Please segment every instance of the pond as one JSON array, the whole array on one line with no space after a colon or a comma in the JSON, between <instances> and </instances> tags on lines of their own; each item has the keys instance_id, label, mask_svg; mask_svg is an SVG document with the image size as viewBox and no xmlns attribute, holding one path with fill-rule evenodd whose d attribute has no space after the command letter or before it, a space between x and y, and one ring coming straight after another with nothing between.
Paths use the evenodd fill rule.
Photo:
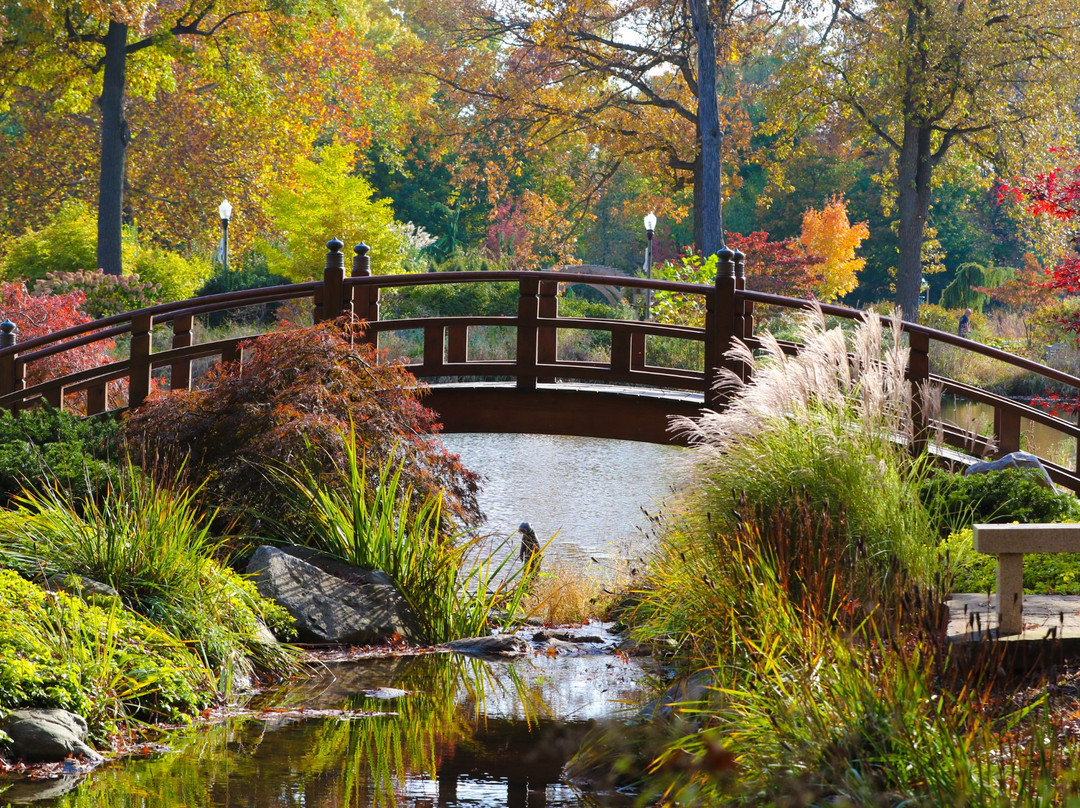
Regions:
<instances>
[{"instance_id":1,"label":"pond","mask_svg":"<svg viewBox=\"0 0 1080 808\"><path fill-rule=\"evenodd\" d=\"M651 545L649 514L656 514L686 471L691 453L684 449L639 442L545 435L456 433L443 435L447 448L460 454L465 465L485 477L479 502L488 519L483 528L498 539L513 535L521 522L529 521L542 543L552 539L548 553L558 559L598 572L617 559L638 556Z\"/></svg>"},{"instance_id":2,"label":"pond","mask_svg":"<svg viewBox=\"0 0 1080 808\"><path fill-rule=\"evenodd\" d=\"M631 798L617 792L582 794L563 779L563 766L597 722L620 718L639 695L644 671L635 661L605 653L558 655L537 652L517 661L485 661L448 653L328 665L322 674L251 700L221 722L176 733L168 740L169 748L147 757L106 764L84 778L72 777L42 783L12 782L0 796L0 802L72 808L231 808L357 808L375 805L419 806L632 806Z\"/></svg>"},{"instance_id":3,"label":"pond","mask_svg":"<svg viewBox=\"0 0 1080 808\"><path fill-rule=\"evenodd\" d=\"M645 671L637 661L610 652L616 639L596 623L577 631L602 635L604 652L549 652L540 646L520 660L490 662L448 654L369 660L331 665L318 675L251 699L222 721L172 734L167 751L104 765L84 778L73 776L45 783L3 781L0 804L27 804L73 808L149 808L183 806L190 808L352 808L362 806L630 806L633 798L619 793L582 793L564 779L562 768L597 722L626 720L642 693ZM480 502L494 538L513 536L520 521L530 521L554 558L585 566L598 577L619 558L648 551L650 519L685 471L688 454L685 450L632 442L526 435L452 434L444 442L486 480ZM388 688L409 692L384 700Z\"/></svg>"}]
</instances>

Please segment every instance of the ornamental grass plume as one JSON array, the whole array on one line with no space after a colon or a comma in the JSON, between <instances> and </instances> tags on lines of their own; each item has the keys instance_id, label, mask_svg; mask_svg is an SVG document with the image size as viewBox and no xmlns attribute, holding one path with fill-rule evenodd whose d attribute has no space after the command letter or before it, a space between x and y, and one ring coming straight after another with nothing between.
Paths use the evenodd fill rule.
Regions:
<instances>
[{"instance_id":1,"label":"ornamental grass plume","mask_svg":"<svg viewBox=\"0 0 1080 808\"><path fill-rule=\"evenodd\" d=\"M906 375L910 350L903 345L900 316L894 315L887 331L880 316L868 311L849 337L840 327L827 328L821 307L815 304L798 319L796 335L801 347L796 355L788 355L783 344L767 331L760 336L760 356L744 342L735 339L725 358L750 368L750 381L745 383L730 368L723 368L717 386L732 402L721 412L706 411L700 418L674 418L672 429L706 452L721 453L742 437L759 432L778 418L819 420L823 416L842 417L867 435L883 435L911 440L916 432L911 408L915 399L932 421L940 411L941 386L929 384L914 390Z\"/></svg>"}]
</instances>

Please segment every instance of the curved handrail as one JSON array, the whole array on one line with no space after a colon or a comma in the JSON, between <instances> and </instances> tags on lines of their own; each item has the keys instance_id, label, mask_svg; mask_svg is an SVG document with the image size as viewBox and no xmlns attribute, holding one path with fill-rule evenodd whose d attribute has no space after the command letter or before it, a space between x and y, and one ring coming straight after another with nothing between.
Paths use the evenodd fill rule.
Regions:
<instances>
[{"instance_id":1,"label":"curved handrail","mask_svg":"<svg viewBox=\"0 0 1080 808\"><path fill-rule=\"evenodd\" d=\"M348 312L369 323L361 338L375 344L390 331L421 331L422 358L410 366L417 376L433 379L490 377L510 379L519 388L533 390L539 382L558 379L685 391L713 408L725 405L714 384L722 367L745 374L747 370L730 364L723 354L734 337L756 346L754 306L806 309L813 302L749 290L733 265L721 265L716 284L706 285L624 276L609 276L563 271L480 271L371 276L354 262L354 275L346 278L341 254L331 252L322 280L233 292L163 304L113 316L0 349L0 407L18 410L44 398L61 407L73 395L85 396L87 413L107 409L106 386L126 379L132 403L140 403L151 390L155 373L171 389L190 386L193 361L207 358L242 359L242 337L195 344L192 328L196 316L252 305L309 299L317 322ZM994 414L994 437L1003 451L1019 448L1021 420L1046 425L1070 440L1080 440L1080 426L1028 405L930 372L930 344L941 343L1039 375L1048 381L1080 392L1080 378L989 346L920 325L901 322L910 350L909 379L916 383L936 383L957 396L989 406ZM705 300L705 327L691 327L637 319L571 318L558 314L559 286L576 283L697 296ZM411 317L387 321L380 311L381 290L468 283L518 284L518 311L504 316ZM103 340L122 340L131 338L130 356L106 365L27 385L25 378L36 362ZM517 331L513 358L481 359L469 358L469 329L505 326ZM698 344L705 364L692 368L650 364L649 339L664 338ZM559 356L559 334L572 331L603 333L611 358L570 359ZM914 413L924 431L943 427L946 441L956 446L973 439L958 429L933 422L926 414ZM1053 479L1080 492L1080 476L1076 469L1048 462ZM826 315L857 321L866 315L861 311L831 304L817 304ZM172 328L172 345L154 350L152 335L161 327ZM989 439L980 435L975 442L983 444Z\"/></svg>"}]
</instances>

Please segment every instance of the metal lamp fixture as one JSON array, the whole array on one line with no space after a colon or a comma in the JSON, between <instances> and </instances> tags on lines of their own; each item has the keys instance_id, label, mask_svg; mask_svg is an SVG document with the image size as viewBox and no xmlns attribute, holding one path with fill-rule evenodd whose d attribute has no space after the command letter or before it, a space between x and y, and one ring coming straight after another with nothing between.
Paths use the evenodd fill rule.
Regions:
<instances>
[{"instance_id":1,"label":"metal lamp fixture","mask_svg":"<svg viewBox=\"0 0 1080 808\"><path fill-rule=\"evenodd\" d=\"M228 226L233 210L232 205L225 198L218 207L218 212L221 220L222 230L222 236L220 248L222 266L224 271L228 271Z\"/></svg>"},{"instance_id":2,"label":"metal lamp fixture","mask_svg":"<svg viewBox=\"0 0 1080 808\"><path fill-rule=\"evenodd\" d=\"M652 259L652 245L657 219L656 215L652 212L650 212L644 216L643 221L646 232L647 240L647 244L645 260L645 265L646 277L651 281ZM651 319L651 300L652 292L651 288L646 288L645 311L645 320Z\"/></svg>"}]
</instances>

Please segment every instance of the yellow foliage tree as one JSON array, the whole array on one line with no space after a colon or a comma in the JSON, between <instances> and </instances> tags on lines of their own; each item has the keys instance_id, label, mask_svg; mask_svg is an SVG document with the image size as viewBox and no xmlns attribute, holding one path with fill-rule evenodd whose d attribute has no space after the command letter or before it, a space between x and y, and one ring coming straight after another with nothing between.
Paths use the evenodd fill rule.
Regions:
<instances>
[{"instance_id":1,"label":"yellow foliage tree","mask_svg":"<svg viewBox=\"0 0 1080 808\"><path fill-rule=\"evenodd\" d=\"M866 222L851 224L848 217L846 201L840 196L834 196L821 211L809 209L805 212L799 241L807 256L812 258L817 262L810 265L809 270L823 278L814 291L819 300L829 302L853 290L858 285L857 274L865 266L865 259L855 257L855 251L869 235L869 228Z\"/></svg>"}]
</instances>

